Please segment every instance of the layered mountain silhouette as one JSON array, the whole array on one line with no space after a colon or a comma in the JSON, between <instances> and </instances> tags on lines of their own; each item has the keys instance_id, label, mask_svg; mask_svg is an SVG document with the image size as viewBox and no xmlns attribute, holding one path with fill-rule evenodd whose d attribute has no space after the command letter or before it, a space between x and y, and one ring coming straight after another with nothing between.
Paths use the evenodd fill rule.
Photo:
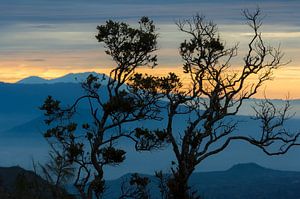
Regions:
<instances>
[{"instance_id":1,"label":"layered mountain silhouette","mask_svg":"<svg viewBox=\"0 0 300 199\"><path fill-rule=\"evenodd\" d=\"M29 168L32 166L31 161L32 158L43 161L47 158L48 145L42 135L46 128L43 122L43 114L39 109L48 95L52 96L56 99L61 101L65 105L72 104L77 97L82 95L83 91L79 82L75 80L76 76L83 78L91 73L82 73L80 74L70 74L55 80L45 80L56 83L30 83L30 81L12 84L0 83L0 152L2 165L6 166L16 164ZM244 143L234 143L222 153L205 161L197 170L207 171L220 170L227 168L238 162L255 162L273 168L291 170L300 170L299 148L292 149L288 155L276 157L268 157L259 150ZM119 177L125 173L137 171L144 173L152 174L156 168L164 170L170 168L170 162L174 160L173 155L169 147L161 151L154 151L150 153L136 153L131 143L127 141L123 142L119 144L128 151L125 163L116 168L108 168L106 174L106 178L110 179ZM254 135L258 133L259 124L246 115L239 115L235 118L239 121L238 133L245 133ZM74 121L81 123L89 120L89 112L83 104ZM158 122L142 122L138 124L150 128L160 128L163 126ZM184 123L188 118L177 117L175 124L179 133L183 127ZM299 118L289 120L288 126L292 131L299 128ZM300 101L295 100L291 102L293 106L292 112L297 111L300 106ZM247 113L254 101L245 102L245 112ZM108 97L104 87L100 92L103 98ZM274 103L281 105L283 101L277 100L273 100ZM130 124L125 128L132 128L135 124ZM12 155L18 157L17 159L11 159Z\"/></svg>"},{"instance_id":2,"label":"layered mountain silhouette","mask_svg":"<svg viewBox=\"0 0 300 199\"><path fill-rule=\"evenodd\" d=\"M254 163L244 163L235 165L229 169L224 171L204 172L197 172L192 175L190 182L192 190L197 191L197 193L205 199L284 199L295 199L300 198L300 172L286 171L275 170L263 167ZM107 181L107 190L104 196L105 199L116 198L121 194L120 187L125 185L125 187L129 186L128 181L130 178L131 174L127 174L115 180ZM160 199L159 190L157 186L159 182L157 178L151 175L141 175L150 179L149 190L153 199ZM68 190L71 192L76 193L75 189L68 185Z\"/></svg>"}]
</instances>

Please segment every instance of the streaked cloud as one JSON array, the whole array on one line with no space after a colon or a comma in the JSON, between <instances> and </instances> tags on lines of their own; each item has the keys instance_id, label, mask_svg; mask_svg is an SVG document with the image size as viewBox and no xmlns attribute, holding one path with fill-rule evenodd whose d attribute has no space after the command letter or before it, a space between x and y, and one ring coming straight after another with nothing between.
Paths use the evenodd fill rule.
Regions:
<instances>
[{"instance_id":1,"label":"streaked cloud","mask_svg":"<svg viewBox=\"0 0 300 199\"><path fill-rule=\"evenodd\" d=\"M27 59L23 61L34 62L44 62L47 60L45 59Z\"/></svg>"},{"instance_id":2,"label":"streaked cloud","mask_svg":"<svg viewBox=\"0 0 300 199\"><path fill-rule=\"evenodd\" d=\"M264 38L273 38L284 39L288 39L286 38L291 39L300 38L300 32L263 32L263 34L262 34ZM251 33L242 33L239 35L244 36L253 36L253 34Z\"/></svg>"}]
</instances>

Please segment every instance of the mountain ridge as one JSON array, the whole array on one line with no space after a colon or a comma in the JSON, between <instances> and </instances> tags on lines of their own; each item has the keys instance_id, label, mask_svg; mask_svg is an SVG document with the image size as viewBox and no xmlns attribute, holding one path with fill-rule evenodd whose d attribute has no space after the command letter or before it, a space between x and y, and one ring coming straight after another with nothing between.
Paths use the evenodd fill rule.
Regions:
<instances>
[{"instance_id":1,"label":"mountain ridge","mask_svg":"<svg viewBox=\"0 0 300 199\"><path fill-rule=\"evenodd\" d=\"M62 76L49 79L43 78L39 76L29 76L19 80L16 82L12 83L2 82L0 80L0 84L48 84L67 83L80 83L84 81L88 76L88 75L92 74L99 77L99 78L103 78L105 84L110 77L107 75L103 73L98 73L94 71L86 71L88 72L72 73L68 73ZM270 100L277 101L284 101L284 99L271 98L267 98ZM300 99L296 98L294 99L289 99L289 101L299 101L300 104ZM253 100L261 100L261 98L253 98Z\"/></svg>"},{"instance_id":2,"label":"mountain ridge","mask_svg":"<svg viewBox=\"0 0 300 199\"><path fill-rule=\"evenodd\" d=\"M19 166L12 166L8 167L0 167L0 199L25 198L36 198L37 194L39 197L37 198L49 199L58 198L62 198L71 199L71 197L64 189L57 187L53 185L49 182L44 179L36 173L30 170L27 170Z\"/></svg>"},{"instance_id":3,"label":"mountain ridge","mask_svg":"<svg viewBox=\"0 0 300 199\"><path fill-rule=\"evenodd\" d=\"M195 172L191 177L190 181L191 189L197 191L201 198L210 199L264 199L268 198L277 199L296 198L300 198L300 191L298 188L300 185L300 171L287 171L271 169L249 161L249 163L240 163L233 166L226 170L206 172ZM109 187L105 195L104 199L113 198L118 198L118 194L120 194L120 186L130 179L130 172L114 180L107 181L107 187ZM154 176L145 174L140 174L141 176L150 178L149 188L152 198L159 198L159 191L157 187L158 181ZM260 172L255 172L259 170Z\"/></svg>"},{"instance_id":4,"label":"mountain ridge","mask_svg":"<svg viewBox=\"0 0 300 199\"><path fill-rule=\"evenodd\" d=\"M17 84L47 84L66 83L80 83L83 81L91 74L100 78L104 78L104 81L108 79L109 77L106 75L102 73L97 73L93 71L89 72L75 73L69 73L62 76L50 79L46 79L38 76L30 76L22 79L14 83Z\"/></svg>"}]
</instances>

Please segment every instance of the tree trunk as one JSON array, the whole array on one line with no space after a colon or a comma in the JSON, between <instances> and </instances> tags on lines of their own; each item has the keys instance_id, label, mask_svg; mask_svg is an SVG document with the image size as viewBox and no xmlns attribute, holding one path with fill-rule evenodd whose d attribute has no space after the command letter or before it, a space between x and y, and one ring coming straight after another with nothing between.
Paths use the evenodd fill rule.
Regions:
<instances>
[{"instance_id":1,"label":"tree trunk","mask_svg":"<svg viewBox=\"0 0 300 199\"><path fill-rule=\"evenodd\" d=\"M188 183L190 177L193 170L194 169L186 169L185 167L179 166L178 170L174 172L173 171L173 176L169 179L168 183L169 193L169 199L201 199L198 197L192 192Z\"/></svg>"}]
</instances>

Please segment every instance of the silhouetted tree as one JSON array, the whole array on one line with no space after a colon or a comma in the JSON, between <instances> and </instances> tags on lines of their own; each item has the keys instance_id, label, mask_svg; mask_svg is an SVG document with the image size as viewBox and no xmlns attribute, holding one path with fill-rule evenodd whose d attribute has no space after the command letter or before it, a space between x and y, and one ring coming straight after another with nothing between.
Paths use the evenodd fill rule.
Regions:
<instances>
[{"instance_id":1,"label":"silhouetted tree","mask_svg":"<svg viewBox=\"0 0 300 199\"><path fill-rule=\"evenodd\" d=\"M127 138L133 141L137 150L150 150L164 144L166 136L164 131L157 130L153 131L140 127L132 129L126 129L123 125L133 122L150 119L161 119L156 115L160 112L159 105L159 101L161 94L157 92L156 86L158 78L150 78L140 82L138 76L134 76L135 69L140 66L156 67L157 57L153 53L157 48L155 28L153 21L146 17L142 17L137 28L132 28L128 24L111 21L107 21L105 25L97 26L98 32L96 37L99 42L104 44L106 54L112 57L116 64L116 67L112 69L107 79L98 77L91 75L82 83L82 87L85 92L83 96L78 97L72 105L68 107L62 107L61 103L50 96L46 99L41 109L44 111L47 118L45 121L49 128L45 134L46 139L53 141L66 152L66 158L69 163L76 164L77 171L76 171L74 184L83 199L90 199L93 197L100 198L105 189L105 182L103 178L105 166L116 166L124 161L126 152L122 149L116 148L117 141L123 138ZM92 119L81 125L71 120L79 107L80 103L84 103L88 106L89 114ZM124 85L130 79L131 84Z\"/></svg>"},{"instance_id":2,"label":"silhouetted tree","mask_svg":"<svg viewBox=\"0 0 300 199\"><path fill-rule=\"evenodd\" d=\"M49 153L50 159L45 165L41 165L40 163L40 166L45 177L47 181L56 186L60 186L63 185L69 181L69 179L73 177L75 168L72 167L72 165L70 165L70 162L67 162L63 159L66 157L62 156L63 154L56 155L53 153Z\"/></svg>"},{"instance_id":3,"label":"silhouetted tree","mask_svg":"<svg viewBox=\"0 0 300 199\"><path fill-rule=\"evenodd\" d=\"M184 89L180 79L175 73L170 73L165 82L165 87L160 87L161 91L166 97L165 101L168 112L167 117L166 131L176 158L171 169L172 174L167 183L168 189L168 198L177 199L185 199L198 198L188 184L189 179L197 165L201 164L203 160L221 152L234 141L243 141L262 149L267 155L277 155L286 153L293 145L298 145L297 140L300 134L290 133L282 126L288 117L287 112L289 108L289 103L281 109L276 108L270 101L262 102L256 109L256 119L261 121L262 131L254 135L247 135L243 132L237 131L238 123L234 117L238 112L244 101L251 98L266 81L272 79L272 72L280 66L283 55L279 49L266 45L260 31L261 23L261 13L259 9L252 13L247 10L243 12L248 24L253 31L248 47L248 51L243 59L243 66L240 72L231 67L231 60L237 56L238 44L228 49L218 34L217 26L213 23L206 21L204 17L197 15L190 19L179 21L176 26L190 37L180 45L179 52L184 63L183 67L184 73L188 74L190 82L190 87ZM188 115L188 120L183 131L179 132L174 127L174 118Z\"/></svg>"},{"instance_id":4,"label":"silhouetted tree","mask_svg":"<svg viewBox=\"0 0 300 199\"><path fill-rule=\"evenodd\" d=\"M53 145L50 142L51 150L49 153L49 160L44 164L38 164L39 169L35 163L34 164L34 169L36 173L40 173L41 176L49 183L59 188L63 187L65 185L70 182L70 180L74 177L75 173L75 167L68 161L67 156L67 151L59 151L59 149L55 149ZM37 171L41 169L41 172Z\"/></svg>"},{"instance_id":5,"label":"silhouetted tree","mask_svg":"<svg viewBox=\"0 0 300 199\"><path fill-rule=\"evenodd\" d=\"M155 176L158 181L158 186L160 194L160 198L163 199L167 199L169 195L169 190L167 186L167 183L169 179L169 176L162 173L164 172L160 171L156 171L155 174Z\"/></svg>"},{"instance_id":6,"label":"silhouetted tree","mask_svg":"<svg viewBox=\"0 0 300 199\"><path fill-rule=\"evenodd\" d=\"M35 189L37 193L45 193L46 191L50 193L48 198L73 198L73 196L66 191L64 186L67 185L74 176L75 169L73 165L67 160L67 155L66 151L58 151L61 149L56 148L49 142L51 149L49 152L49 159L45 164L38 163L32 160L34 174L39 177L34 180ZM42 182L48 185L47 187L40 186ZM25 179L20 178L21 180L20 182ZM40 177L43 179L41 181Z\"/></svg>"}]
</instances>

